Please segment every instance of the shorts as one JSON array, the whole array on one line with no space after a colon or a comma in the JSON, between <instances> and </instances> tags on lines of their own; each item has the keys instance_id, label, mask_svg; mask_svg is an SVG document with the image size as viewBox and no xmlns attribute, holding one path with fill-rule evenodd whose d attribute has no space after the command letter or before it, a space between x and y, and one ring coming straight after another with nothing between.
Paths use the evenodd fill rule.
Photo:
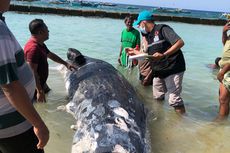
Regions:
<instances>
[{"instance_id":1,"label":"shorts","mask_svg":"<svg viewBox=\"0 0 230 153\"><path fill-rule=\"evenodd\" d=\"M182 83L184 71L180 73L174 74L167 77L163 79L156 77L153 78L153 96L155 99L162 100L164 99L166 93L170 94L169 95L169 97L168 101L170 106L174 107L183 106L183 101L180 95L182 90Z\"/></svg>"},{"instance_id":2,"label":"shorts","mask_svg":"<svg viewBox=\"0 0 230 153\"><path fill-rule=\"evenodd\" d=\"M222 82L226 89L230 92L230 71L229 71L224 74L224 78L223 78Z\"/></svg>"},{"instance_id":3,"label":"shorts","mask_svg":"<svg viewBox=\"0 0 230 153\"><path fill-rule=\"evenodd\" d=\"M0 139L0 153L44 153L44 150L42 149L37 149L37 146L38 140L33 130L33 128L32 128L27 131L19 135L13 137Z\"/></svg>"}]
</instances>

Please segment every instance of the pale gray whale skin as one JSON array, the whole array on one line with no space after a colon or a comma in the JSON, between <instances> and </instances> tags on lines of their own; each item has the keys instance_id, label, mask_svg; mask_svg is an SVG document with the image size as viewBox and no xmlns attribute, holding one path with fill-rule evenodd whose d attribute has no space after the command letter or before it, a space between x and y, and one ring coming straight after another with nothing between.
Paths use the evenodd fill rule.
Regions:
<instances>
[{"instance_id":1,"label":"pale gray whale skin","mask_svg":"<svg viewBox=\"0 0 230 153\"><path fill-rule=\"evenodd\" d=\"M74 49L69 49L68 54L68 62L75 64L78 68L76 70L70 71L65 70L64 77L69 99L69 103L66 105L67 111L74 115L76 122L74 126L76 130L73 138L72 153L144 153L148 152L146 148L146 141L145 137L146 131L146 111L142 102L137 95L137 93L127 80L110 64L102 60L85 57L85 63L81 65L76 64L75 58L71 57L80 53Z\"/></svg>"}]
</instances>

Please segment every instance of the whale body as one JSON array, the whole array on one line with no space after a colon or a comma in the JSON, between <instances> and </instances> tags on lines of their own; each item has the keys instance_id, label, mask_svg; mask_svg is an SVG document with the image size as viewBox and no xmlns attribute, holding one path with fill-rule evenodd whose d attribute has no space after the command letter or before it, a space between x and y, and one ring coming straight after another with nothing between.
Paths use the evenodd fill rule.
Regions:
<instances>
[{"instance_id":1,"label":"whale body","mask_svg":"<svg viewBox=\"0 0 230 153\"><path fill-rule=\"evenodd\" d=\"M74 64L77 68L71 71L66 70L64 75L66 88L68 93L69 102L66 106L68 112L72 113L76 121L73 127L76 130L73 138L72 153L147 153L145 136L146 132L146 111L143 103L139 98L135 90L125 78L110 64L104 61L84 56L78 51L75 49L69 49L67 54L68 62ZM79 65L78 61L81 61ZM80 54L80 58L78 58Z\"/></svg>"}]
</instances>

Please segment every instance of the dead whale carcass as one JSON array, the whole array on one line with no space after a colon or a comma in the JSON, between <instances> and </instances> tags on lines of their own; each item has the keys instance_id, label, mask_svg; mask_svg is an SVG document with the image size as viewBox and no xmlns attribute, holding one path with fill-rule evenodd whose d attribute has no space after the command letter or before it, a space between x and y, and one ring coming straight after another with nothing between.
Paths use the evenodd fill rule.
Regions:
<instances>
[{"instance_id":1,"label":"dead whale carcass","mask_svg":"<svg viewBox=\"0 0 230 153\"><path fill-rule=\"evenodd\" d=\"M69 98L69 102L66 107L68 112L72 113L76 120L74 127L76 130L73 140L72 153L109 153L113 152L120 153L146 153L147 151L145 135L146 129L146 112L143 104L138 97L135 90L125 78L110 64L104 61L83 56L80 52L75 49L69 49L67 55L69 62L70 62L76 65L77 69L72 71L65 71L65 82Z\"/></svg>"}]
</instances>

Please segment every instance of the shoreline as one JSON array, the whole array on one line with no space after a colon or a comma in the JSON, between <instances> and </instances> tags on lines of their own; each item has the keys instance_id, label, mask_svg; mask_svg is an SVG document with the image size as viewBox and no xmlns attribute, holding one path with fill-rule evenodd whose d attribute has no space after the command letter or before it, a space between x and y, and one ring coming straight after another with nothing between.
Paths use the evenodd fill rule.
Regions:
<instances>
[{"instance_id":1,"label":"shoreline","mask_svg":"<svg viewBox=\"0 0 230 153\"><path fill-rule=\"evenodd\" d=\"M111 12L107 11L91 10L83 10L71 9L63 8L47 7L19 5L15 4L11 4L10 7L10 11L22 12L29 13L36 13L55 14L62 15L75 16L94 17L108 18L119 19L123 19L128 15L133 15L136 19L138 15L137 13ZM218 25L222 26L225 25L226 21L227 20L221 19L205 19L188 17L168 16L154 15L155 21L169 21L178 22L195 24L214 25Z\"/></svg>"}]
</instances>

